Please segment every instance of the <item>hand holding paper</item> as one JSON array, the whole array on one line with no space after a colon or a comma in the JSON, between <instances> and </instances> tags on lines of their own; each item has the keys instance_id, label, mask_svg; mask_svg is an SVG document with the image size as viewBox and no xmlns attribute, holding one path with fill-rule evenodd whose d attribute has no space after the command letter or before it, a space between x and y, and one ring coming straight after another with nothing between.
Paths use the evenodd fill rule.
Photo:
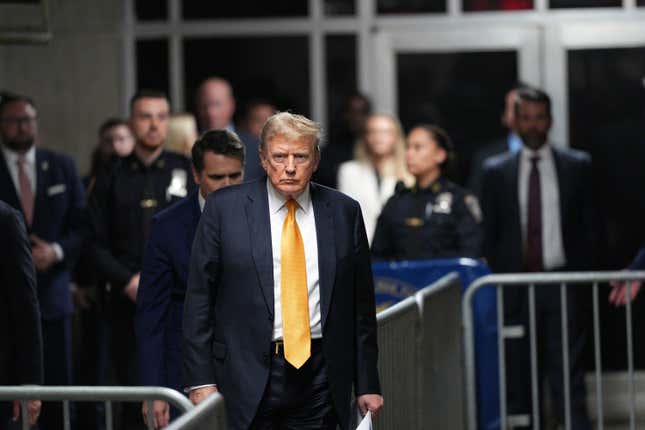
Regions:
<instances>
[{"instance_id":1,"label":"hand holding paper","mask_svg":"<svg viewBox=\"0 0 645 430\"><path fill-rule=\"evenodd\" d=\"M362 420L356 430L372 430L372 426L371 413L369 410Z\"/></svg>"}]
</instances>

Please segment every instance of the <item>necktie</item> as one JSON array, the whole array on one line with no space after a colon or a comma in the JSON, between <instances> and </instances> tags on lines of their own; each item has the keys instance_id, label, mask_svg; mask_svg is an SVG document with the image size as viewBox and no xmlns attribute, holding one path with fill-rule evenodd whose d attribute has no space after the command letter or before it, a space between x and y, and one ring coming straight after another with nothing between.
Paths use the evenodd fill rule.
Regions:
<instances>
[{"instance_id":1,"label":"necktie","mask_svg":"<svg viewBox=\"0 0 645 430\"><path fill-rule=\"evenodd\" d=\"M25 171L25 164L26 162L24 156L19 156L17 161L20 198L21 205L28 225L31 225L33 220L33 212L34 198L30 180Z\"/></svg>"},{"instance_id":2,"label":"necktie","mask_svg":"<svg viewBox=\"0 0 645 430\"><path fill-rule=\"evenodd\" d=\"M297 204L293 199L287 202L288 213L283 224L281 243L281 305L283 324L283 336L285 356L286 360L296 368L300 368L310 357L311 343L306 265L304 246L301 234L296 221L295 212Z\"/></svg>"},{"instance_id":3,"label":"necktie","mask_svg":"<svg viewBox=\"0 0 645 430\"><path fill-rule=\"evenodd\" d=\"M540 158L536 156L531 158L532 164L529 179L528 204L528 217L526 237L526 251L525 255L526 270L530 272L538 272L543 270L543 254L542 231L542 207L541 194L540 175L538 165Z\"/></svg>"}]
</instances>

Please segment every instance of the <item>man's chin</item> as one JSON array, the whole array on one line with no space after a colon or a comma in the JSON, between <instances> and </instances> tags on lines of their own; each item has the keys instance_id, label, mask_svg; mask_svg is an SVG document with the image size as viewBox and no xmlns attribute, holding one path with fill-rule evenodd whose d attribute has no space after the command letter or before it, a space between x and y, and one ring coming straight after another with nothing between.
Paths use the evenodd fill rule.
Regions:
<instances>
[{"instance_id":1,"label":"man's chin","mask_svg":"<svg viewBox=\"0 0 645 430\"><path fill-rule=\"evenodd\" d=\"M34 140L32 138L31 140L19 141L14 141L16 140L11 141L7 140L4 143L5 146L11 150L17 152L24 152L30 149L34 144Z\"/></svg>"},{"instance_id":2,"label":"man's chin","mask_svg":"<svg viewBox=\"0 0 645 430\"><path fill-rule=\"evenodd\" d=\"M288 196L293 197L298 195L302 193L304 189L303 185L299 182L293 183L287 183L281 182L277 184L276 189L284 196Z\"/></svg>"},{"instance_id":3,"label":"man's chin","mask_svg":"<svg viewBox=\"0 0 645 430\"><path fill-rule=\"evenodd\" d=\"M162 146L164 142L162 141L151 141L141 140L140 143L145 149L152 151L157 149Z\"/></svg>"}]
</instances>

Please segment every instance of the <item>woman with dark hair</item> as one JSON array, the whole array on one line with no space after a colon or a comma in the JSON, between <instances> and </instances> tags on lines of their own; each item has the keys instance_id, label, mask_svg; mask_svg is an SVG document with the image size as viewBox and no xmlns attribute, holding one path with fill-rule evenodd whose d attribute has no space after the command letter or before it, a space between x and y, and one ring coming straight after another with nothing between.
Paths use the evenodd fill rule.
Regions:
<instances>
[{"instance_id":1,"label":"woman with dark hair","mask_svg":"<svg viewBox=\"0 0 645 430\"><path fill-rule=\"evenodd\" d=\"M444 175L454 157L454 150L452 142L446 132L437 126L423 124L413 128L407 136L405 158L408 171L415 179L415 184L411 188L398 187L399 191L389 199L378 220L372 247L373 258L383 260L405 260L467 257L480 258L482 242L481 221L482 215L476 198L466 190L446 179Z\"/></svg>"}]
</instances>

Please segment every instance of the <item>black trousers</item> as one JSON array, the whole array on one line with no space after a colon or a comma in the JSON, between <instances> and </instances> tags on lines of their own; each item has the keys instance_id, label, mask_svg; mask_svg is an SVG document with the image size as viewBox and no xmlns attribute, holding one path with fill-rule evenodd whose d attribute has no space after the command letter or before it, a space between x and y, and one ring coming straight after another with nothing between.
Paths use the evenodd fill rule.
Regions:
<instances>
[{"instance_id":1,"label":"black trousers","mask_svg":"<svg viewBox=\"0 0 645 430\"><path fill-rule=\"evenodd\" d=\"M539 411L541 428L546 428L544 409L542 404L543 382L548 379L551 403L556 417L560 423L564 425L565 415L565 399L563 363L562 323L559 285L535 287L536 333ZM528 289L523 291L521 304L511 311L507 310L505 325L520 325L525 327L525 336L518 339L508 339L505 344L506 348L506 368L508 415L530 414L532 427L532 399L529 308L528 301ZM571 421L573 430L591 430L585 404L586 392L581 358L586 339L584 329L581 325L581 321L576 291L568 288L567 295L568 347L569 354Z\"/></svg>"},{"instance_id":2,"label":"black trousers","mask_svg":"<svg viewBox=\"0 0 645 430\"><path fill-rule=\"evenodd\" d=\"M285 360L282 346L277 353L273 349L269 381L254 420L250 428L254 430L335 430L338 422L336 414L333 407L321 341L313 340L312 345L312 354L309 359L300 369L296 369Z\"/></svg>"}]
</instances>

